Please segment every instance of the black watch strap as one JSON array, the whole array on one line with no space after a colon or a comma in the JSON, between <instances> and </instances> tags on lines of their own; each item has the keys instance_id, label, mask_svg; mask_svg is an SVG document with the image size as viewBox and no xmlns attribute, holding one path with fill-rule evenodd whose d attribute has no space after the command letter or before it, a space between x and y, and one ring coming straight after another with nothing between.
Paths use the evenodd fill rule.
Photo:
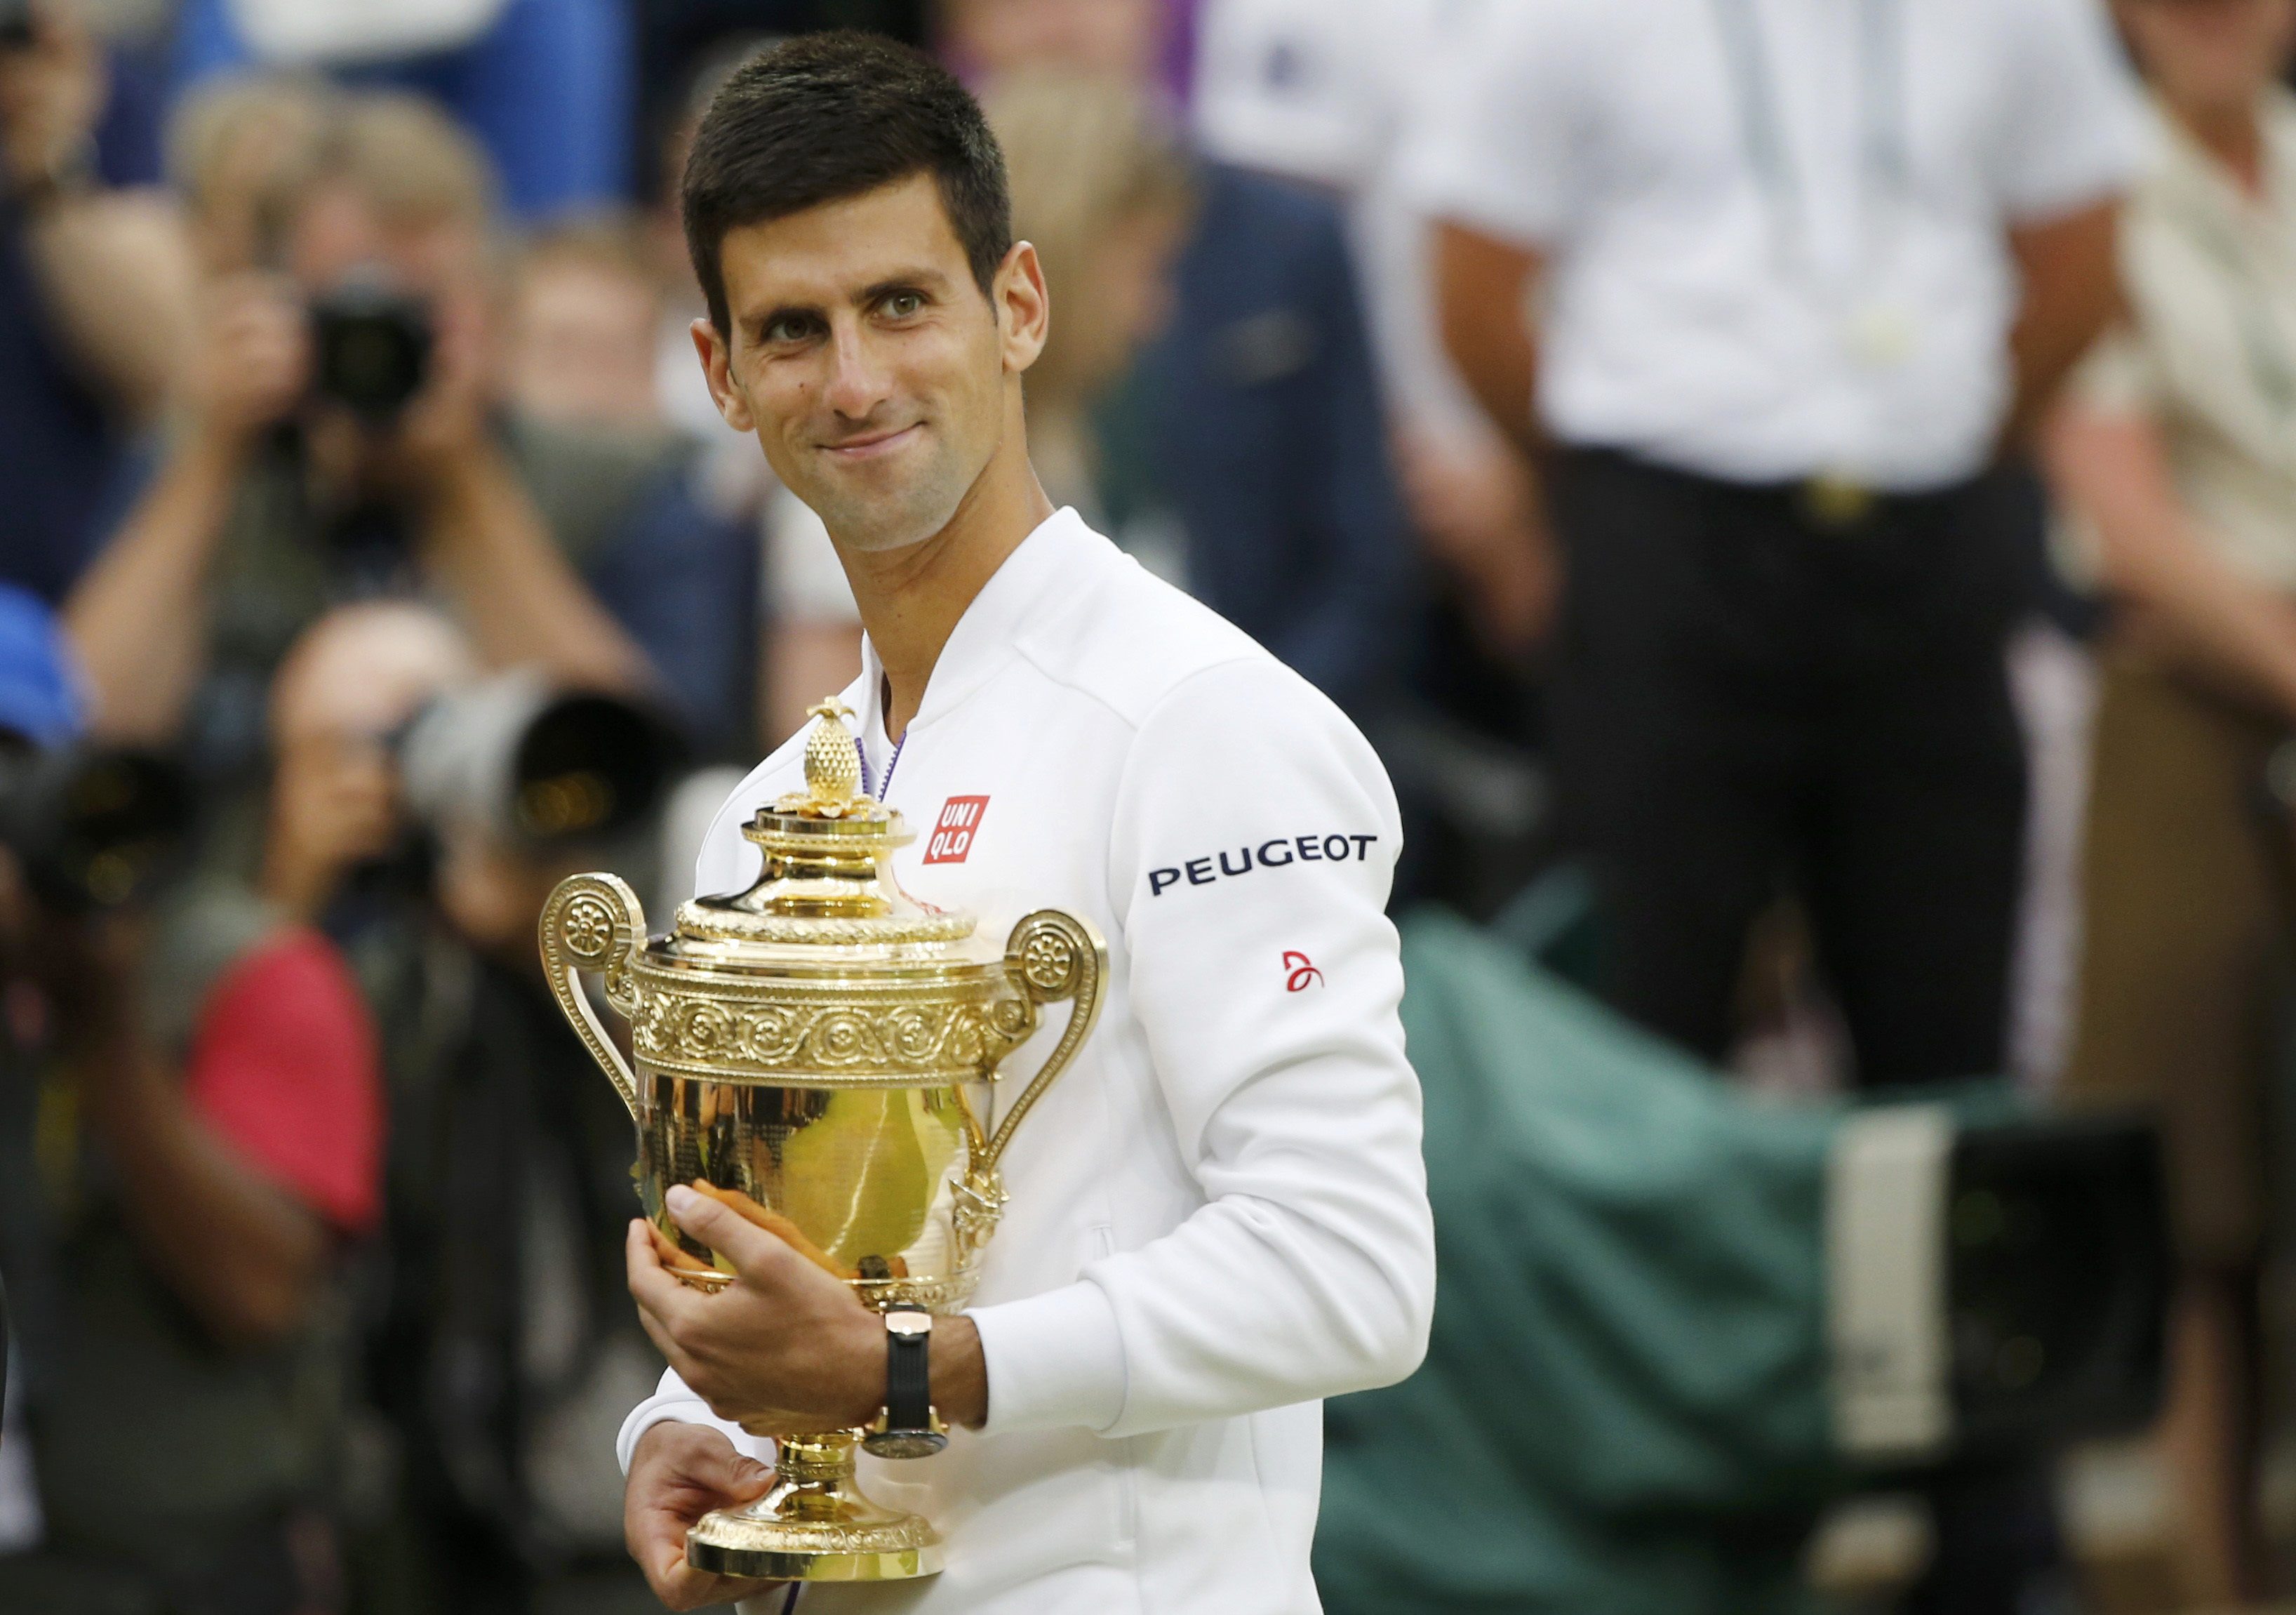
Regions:
<instances>
[{"instance_id":1,"label":"black watch strap","mask_svg":"<svg viewBox=\"0 0 2296 1615\"><path fill-rule=\"evenodd\" d=\"M896 1308L885 1313L888 1349L886 1408L877 1426L864 1434L864 1447L875 1456L900 1458L926 1456L943 1449L947 1441L932 1413L930 1386L930 1354L931 1315L921 1309Z\"/></svg>"}]
</instances>

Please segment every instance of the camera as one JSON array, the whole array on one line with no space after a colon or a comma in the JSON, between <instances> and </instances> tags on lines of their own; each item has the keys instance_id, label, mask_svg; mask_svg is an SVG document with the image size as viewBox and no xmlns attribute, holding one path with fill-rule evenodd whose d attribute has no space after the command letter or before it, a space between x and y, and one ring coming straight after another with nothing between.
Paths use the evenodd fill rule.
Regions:
<instances>
[{"instance_id":1,"label":"camera","mask_svg":"<svg viewBox=\"0 0 2296 1615\"><path fill-rule=\"evenodd\" d=\"M398 743L406 800L417 817L432 824L451 817L477 822L510 843L533 848L610 839L644 824L687 760L684 738L668 719L642 706L602 693L559 691L531 671L513 671L437 700L411 724Z\"/></svg>"},{"instance_id":2,"label":"camera","mask_svg":"<svg viewBox=\"0 0 2296 1615\"><path fill-rule=\"evenodd\" d=\"M31 0L0 0L0 52L26 50L35 44L36 31Z\"/></svg>"},{"instance_id":3,"label":"camera","mask_svg":"<svg viewBox=\"0 0 2296 1615\"><path fill-rule=\"evenodd\" d=\"M393 421L422 388L428 373L434 337L428 306L421 300L397 291L378 277L365 275L350 278L315 300L311 308L315 348L315 389L320 395L340 402L368 424L382 424Z\"/></svg>"},{"instance_id":4,"label":"camera","mask_svg":"<svg viewBox=\"0 0 2296 1615\"><path fill-rule=\"evenodd\" d=\"M144 898L179 865L187 846L193 796L186 775L165 759L147 752L83 746L41 752L13 740L0 746L0 840L16 854L32 891L53 910L79 914L126 906Z\"/></svg>"}]
</instances>

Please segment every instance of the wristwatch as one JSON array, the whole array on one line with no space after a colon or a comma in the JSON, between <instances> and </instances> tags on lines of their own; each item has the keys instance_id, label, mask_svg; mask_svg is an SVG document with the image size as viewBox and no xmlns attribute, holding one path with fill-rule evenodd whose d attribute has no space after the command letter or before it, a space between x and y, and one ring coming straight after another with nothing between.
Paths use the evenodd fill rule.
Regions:
<instances>
[{"instance_id":1,"label":"wristwatch","mask_svg":"<svg viewBox=\"0 0 2296 1615\"><path fill-rule=\"evenodd\" d=\"M947 1447L947 1433L931 1404L929 1343L933 1316L920 1308L897 1305L883 1315L887 1335L887 1392L883 1412L863 1436L863 1446L871 1455L883 1458L917 1458L933 1455Z\"/></svg>"}]
</instances>

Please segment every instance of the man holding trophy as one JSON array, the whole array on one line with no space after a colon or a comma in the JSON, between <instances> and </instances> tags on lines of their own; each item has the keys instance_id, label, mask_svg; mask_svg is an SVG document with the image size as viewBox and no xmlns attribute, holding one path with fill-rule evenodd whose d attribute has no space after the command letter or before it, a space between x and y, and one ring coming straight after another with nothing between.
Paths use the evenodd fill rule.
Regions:
<instances>
[{"instance_id":1,"label":"man holding trophy","mask_svg":"<svg viewBox=\"0 0 2296 1615\"><path fill-rule=\"evenodd\" d=\"M710 313L693 331L718 406L829 528L868 630L861 677L735 791L704 843L698 890L673 940L645 945L643 917L594 876L545 918L553 968L607 959L609 997L633 1018L649 1210L629 1238L630 1289L673 1371L622 1429L629 1545L671 1608L750 1599L747 1608L1097 1614L1114 1610L1304 1615L1318 1608L1308 1563L1319 1489L1322 1398L1397 1381L1419 1362L1435 1283L1415 1081L1402 1045L1398 938L1382 914L1401 834L1393 793L1371 749L1333 706L1236 629L1145 572L1043 493L1028 458L1021 381L1045 342L1050 303L1033 248L1011 240L1002 156L971 96L925 58L857 35L793 40L738 70L701 121L684 183L685 227ZM707 1046L750 1062L791 1024L786 1008L661 999L746 939L797 958L796 939L840 937L909 980L972 927L976 914L1037 1004L1073 997L1073 1022L1032 1085L1034 1004L989 998L967 1048L1021 1046L953 1154L911 1153L967 1286L906 1292L938 1249L917 1228L840 1245L811 1211L840 1104L909 1124L951 1108L895 1073L848 1083L880 1036L852 1016L773 1103L703 1092L678 1051ZM874 1429L872 1453L945 1449L923 1463L869 1460L861 1489L939 1533L907 1557L703 1552L705 1520L805 1489L815 1431ZM687 1162L732 1159L760 1202L687 1188Z\"/></svg>"}]
</instances>

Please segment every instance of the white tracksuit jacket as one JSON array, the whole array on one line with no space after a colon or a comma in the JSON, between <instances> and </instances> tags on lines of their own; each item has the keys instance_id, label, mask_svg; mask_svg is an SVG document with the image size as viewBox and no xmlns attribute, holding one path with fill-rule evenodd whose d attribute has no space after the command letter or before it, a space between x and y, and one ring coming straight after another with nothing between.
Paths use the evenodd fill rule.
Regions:
<instances>
[{"instance_id":1,"label":"white tracksuit jacket","mask_svg":"<svg viewBox=\"0 0 2296 1615\"><path fill-rule=\"evenodd\" d=\"M1319 1494L1322 1397L1394 1382L1421 1360L1435 1278L1417 1085L1404 1052L1398 936L1382 912L1401 836L1393 792L1373 750L1336 708L1239 630L1160 581L1064 509L1034 531L972 602L947 643L897 755L885 742L874 652L845 698L860 716L869 789L904 814L918 839L896 857L898 880L923 901L976 911L988 937L1047 905L1087 916L1108 939L1112 974L1099 1028L1018 1131L1002 1165L1011 1196L972 1308L988 1367L989 1420L930 1460L863 1463L863 1484L883 1503L924 1511L948 1537L947 1571L915 1582L808 1587L802 1615L862 1611L1013 1615L1307 1615L1319 1608L1308 1562ZM738 832L758 806L801 785L801 736L745 779L712 824L698 865L698 890L737 891L754 881L759 854ZM711 1423L763 1458L770 1447L722 1423L673 1375L624 1423L619 1453L663 1417ZM1008 1104L1055 1038L1058 1006L997 1086Z\"/></svg>"}]
</instances>

